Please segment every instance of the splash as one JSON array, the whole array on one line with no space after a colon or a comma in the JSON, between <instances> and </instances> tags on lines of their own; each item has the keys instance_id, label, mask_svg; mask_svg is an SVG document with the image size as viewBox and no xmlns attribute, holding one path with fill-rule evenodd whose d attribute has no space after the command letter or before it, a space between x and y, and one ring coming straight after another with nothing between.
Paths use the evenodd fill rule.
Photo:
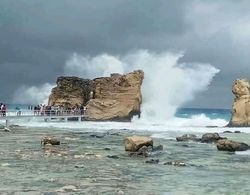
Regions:
<instances>
[{"instance_id":1,"label":"splash","mask_svg":"<svg viewBox=\"0 0 250 195\"><path fill-rule=\"evenodd\" d=\"M75 76L92 79L96 77L104 76L108 76L112 73L119 73L123 74L138 69L144 70L145 76L142 88L142 93L143 99L141 120L154 120L158 121L173 118L176 110L184 104L194 99L195 95L207 89L213 78L219 71L219 70L209 64L191 63L179 63L179 60L183 57L183 53L172 53L166 52L158 53L150 52L146 50L141 50L121 56L116 56L105 54L93 57L80 55L75 53L69 59L66 63L64 69L64 74L70 76ZM15 93L14 102L25 103L36 103L47 102L48 97L54 84L47 83L40 86L23 86Z\"/></svg>"},{"instance_id":2,"label":"splash","mask_svg":"<svg viewBox=\"0 0 250 195\"><path fill-rule=\"evenodd\" d=\"M47 104L48 96L50 95L51 89L55 86L54 84L46 83L45 84L38 86L22 86L15 92L13 100L14 103L25 104L33 104L31 105L40 104Z\"/></svg>"},{"instance_id":3,"label":"splash","mask_svg":"<svg viewBox=\"0 0 250 195\"><path fill-rule=\"evenodd\" d=\"M145 74L142 89L143 102L142 107L142 119L149 120L147 119L164 120L173 117L177 109L189 101L193 100L196 94L207 89L213 78L219 71L219 70L209 64L189 63L179 63L180 58L184 57L182 53L174 53L164 52L159 54L151 52L145 50L141 50L134 53L130 53L124 56L113 56L105 54L91 58L88 56L82 56L74 53L71 58L67 62L65 68L65 74L72 75L76 75L85 78L92 78L102 76L109 76L110 73L126 73L138 69L142 69Z\"/></svg>"}]
</instances>

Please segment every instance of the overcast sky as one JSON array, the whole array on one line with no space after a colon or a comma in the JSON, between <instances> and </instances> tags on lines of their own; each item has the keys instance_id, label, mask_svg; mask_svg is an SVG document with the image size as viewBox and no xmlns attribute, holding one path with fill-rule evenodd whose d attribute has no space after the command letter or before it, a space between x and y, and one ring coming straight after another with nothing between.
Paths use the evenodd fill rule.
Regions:
<instances>
[{"instance_id":1,"label":"overcast sky","mask_svg":"<svg viewBox=\"0 0 250 195\"><path fill-rule=\"evenodd\" d=\"M66 61L74 52L84 55L94 56L103 53L108 53L114 55L121 55L134 49L147 49L155 52L170 51L184 51L185 54L181 61L209 63L222 71L215 78L207 91L197 96L195 100L185 106L192 107L213 107L230 108L232 100L231 89L232 81L238 77L250 78L250 1L246 0L208 0L118 0L52 0L48 1L40 0L0 0L0 100L6 102L11 100L15 91L22 85L38 85L47 82L55 82L57 76L61 75Z\"/></svg>"}]
</instances>

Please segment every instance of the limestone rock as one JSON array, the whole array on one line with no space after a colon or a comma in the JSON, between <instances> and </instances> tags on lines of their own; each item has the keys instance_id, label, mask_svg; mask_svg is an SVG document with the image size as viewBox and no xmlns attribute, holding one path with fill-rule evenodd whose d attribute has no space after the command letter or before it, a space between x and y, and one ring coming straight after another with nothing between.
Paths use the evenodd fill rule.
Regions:
<instances>
[{"instance_id":1,"label":"limestone rock","mask_svg":"<svg viewBox=\"0 0 250 195\"><path fill-rule=\"evenodd\" d=\"M57 106L72 107L77 106L84 105L89 101L90 97L90 93L93 89L93 81L88 79L83 79L75 77L66 77L62 76L57 79L57 85L56 87L52 89L51 95L49 97L48 105L53 106L51 105Z\"/></svg>"},{"instance_id":2,"label":"limestone rock","mask_svg":"<svg viewBox=\"0 0 250 195\"><path fill-rule=\"evenodd\" d=\"M41 144L44 145L60 145L60 141L54 138L48 137L43 137L41 141Z\"/></svg>"},{"instance_id":3,"label":"limestone rock","mask_svg":"<svg viewBox=\"0 0 250 195\"><path fill-rule=\"evenodd\" d=\"M51 90L52 92L49 98L48 104L57 106L60 105L68 107L71 107L83 105L87 107L86 113L87 117L86 120L96 120L101 121L106 120L129 121L135 115L140 116L140 106L142 102L141 87L143 81L144 75L143 71L139 70L123 75L117 74L113 74L109 77L104 77L98 78L91 80L87 79L83 79L75 77L59 77L57 80L57 86Z\"/></svg>"},{"instance_id":4,"label":"limestone rock","mask_svg":"<svg viewBox=\"0 0 250 195\"><path fill-rule=\"evenodd\" d=\"M202 135L201 142L205 143L209 143L216 142L219 140L223 139L227 139L225 138L220 137L218 133L207 133Z\"/></svg>"},{"instance_id":5,"label":"limestone rock","mask_svg":"<svg viewBox=\"0 0 250 195\"><path fill-rule=\"evenodd\" d=\"M244 143L232 141L233 140L219 140L217 143L217 149L220 150L233 152L236 151L244 151L250 149L250 146Z\"/></svg>"},{"instance_id":6,"label":"limestone rock","mask_svg":"<svg viewBox=\"0 0 250 195\"><path fill-rule=\"evenodd\" d=\"M127 137L125 140L125 150L128 151L132 152L136 152L141 148L144 146L149 147L147 146L152 146L153 148L153 139L149 137L139 136L130 136L132 137Z\"/></svg>"},{"instance_id":7,"label":"limestone rock","mask_svg":"<svg viewBox=\"0 0 250 195\"><path fill-rule=\"evenodd\" d=\"M110 76L112 77L98 78L93 80L95 88L94 92L95 98L90 100L87 105L87 115L89 120L119 120L129 121L135 115L140 115L140 106L142 101L141 88L142 82L144 77L144 73L140 70L124 75L114 74Z\"/></svg>"},{"instance_id":8,"label":"limestone rock","mask_svg":"<svg viewBox=\"0 0 250 195\"><path fill-rule=\"evenodd\" d=\"M237 127L250 126L250 83L245 79L237 79L233 84L232 91L235 96L232 108L232 116L228 126L233 127Z\"/></svg>"}]
</instances>

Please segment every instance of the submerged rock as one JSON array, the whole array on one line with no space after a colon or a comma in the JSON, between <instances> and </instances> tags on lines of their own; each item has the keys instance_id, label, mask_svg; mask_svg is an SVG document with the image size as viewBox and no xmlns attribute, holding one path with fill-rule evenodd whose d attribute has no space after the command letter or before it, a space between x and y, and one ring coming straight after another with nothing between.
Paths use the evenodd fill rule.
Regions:
<instances>
[{"instance_id":1,"label":"submerged rock","mask_svg":"<svg viewBox=\"0 0 250 195\"><path fill-rule=\"evenodd\" d=\"M179 166L185 166L187 165L183 162L179 161L170 161L165 163L164 164L164 165L168 165Z\"/></svg>"},{"instance_id":2,"label":"submerged rock","mask_svg":"<svg viewBox=\"0 0 250 195\"><path fill-rule=\"evenodd\" d=\"M217 143L217 148L218 150L227 151L233 152L236 151L244 151L250 149L250 146L244 143L234 141L230 140L219 140Z\"/></svg>"},{"instance_id":3,"label":"submerged rock","mask_svg":"<svg viewBox=\"0 0 250 195\"><path fill-rule=\"evenodd\" d=\"M155 151L162 151L163 149L163 145L157 145L159 146L154 146L152 150Z\"/></svg>"},{"instance_id":4,"label":"submerged rock","mask_svg":"<svg viewBox=\"0 0 250 195\"><path fill-rule=\"evenodd\" d=\"M139 136L133 136L125 138L124 145L125 143L125 151L133 152L137 152L138 150L144 146L149 147L147 146L152 146L153 148L153 139L149 137Z\"/></svg>"},{"instance_id":5,"label":"submerged rock","mask_svg":"<svg viewBox=\"0 0 250 195\"><path fill-rule=\"evenodd\" d=\"M49 137L43 137L41 141L41 144L44 145L60 145L60 141L55 138Z\"/></svg>"},{"instance_id":6,"label":"submerged rock","mask_svg":"<svg viewBox=\"0 0 250 195\"><path fill-rule=\"evenodd\" d=\"M152 164L158 164L159 163L159 159L151 159L146 161L145 162L145 163Z\"/></svg>"},{"instance_id":7,"label":"submerged rock","mask_svg":"<svg viewBox=\"0 0 250 195\"><path fill-rule=\"evenodd\" d=\"M227 131L229 130L222 132L224 133L234 133L231 131Z\"/></svg>"},{"instance_id":8,"label":"submerged rock","mask_svg":"<svg viewBox=\"0 0 250 195\"><path fill-rule=\"evenodd\" d=\"M109 155L106 157L114 159L119 159L119 156L115 155Z\"/></svg>"},{"instance_id":9,"label":"submerged rock","mask_svg":"<svg viewBox=\"0 0 250 195\"><path fill-rule=\"evenodd\" d=\"M205 133L207 134L203 134L201 140L201 142L206 143L210 143L217 142L217 141L222 139L226 139L227 138L219 137L221 136L217 133Z\"/></svg>"},{"instance_id":10,"label":"submerged rock","mask_svg":"<svg viewBox=\"0 0 250 195\"><path fill-rule=\"evenodd\" d=\"M185 141L200 141L199 137L198 139L196 135L192 134L185 134L179 137L176 137L176 139L178 142Z\"/></svg>"},{"instance_id":11,"label":"submerged rock","mask_svg":"<svg viewBox=\"0 0 250 195\"><path fill-rule=\"evenodd\" d=\"M78 191L77 187L72 185L66 185L68 186L63 186L63 187L55 191L58 192L74 192Z\"/></svg>"}]
</instances>

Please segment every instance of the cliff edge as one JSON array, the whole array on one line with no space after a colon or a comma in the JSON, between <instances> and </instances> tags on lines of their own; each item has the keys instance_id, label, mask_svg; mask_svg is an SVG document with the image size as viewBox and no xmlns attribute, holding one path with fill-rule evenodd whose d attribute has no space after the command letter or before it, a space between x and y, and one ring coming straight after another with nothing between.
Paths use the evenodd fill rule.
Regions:
<instances>
[{"instance_id":1,"label":"cliff edge","mask_svg":"<svg viewBox=\"0 0 250 195\"><path fill-rule=\"evenodd\" d=\"M232 88L232 92L234 95L235 96L233 104L231 113L232 113L231 119L228 125L230 127L245 127L250 126L250 83L245 79L238 79L234 81Z\"/></svg>"},{"instance_id":2,"label":"cliff edge","mask_svg":"<svg viewBox=\"0 0 250 195\"><path fill-rule=\"evenodd\" d=\"M60 105L68 108L82 105L87 107L86 112L87 116L86 120L103 121L109 120L122 121L129 121L135 115L140 115L140 107L142 100L141 90L141 86L143 81L144 75L143 71L139 70L123 75L117 74L113 74L109 77L104 77L93 79L93 80L77 78L78 77L59 77L57 80L57 86L53 88L48 102L49 105L59 106Z\"/></svg>"}]
</instances>

